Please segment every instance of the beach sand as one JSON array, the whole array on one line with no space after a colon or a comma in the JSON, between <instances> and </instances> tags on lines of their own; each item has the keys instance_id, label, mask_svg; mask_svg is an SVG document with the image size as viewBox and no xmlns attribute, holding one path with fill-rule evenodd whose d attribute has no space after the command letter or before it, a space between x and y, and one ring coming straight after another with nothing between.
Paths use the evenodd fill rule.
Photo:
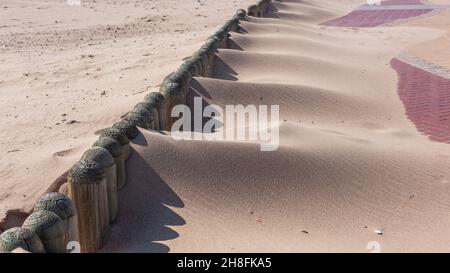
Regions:
<instances>
[{"instance_id":1,"label":"beach sand","mask_svg":"<svg viewBox=\"0 0 450 273\"><path fill-rule=\"evenodd\" d=\"M272 18L253 18L242 24L244 32L231 34L232 48L219 50L213 78L197 78L191 84L193 94L203 95L208 104L255 104L280 105L280 148L274 152L261 152L257 143L225 141L175 141L170 136L147 131L132 145L135 150L129 162L129 184L120 194L120 213L104 251L181 252L392 252L448 251L450 242L449 224L450 172L447 167L450 161L450 148L448 144L433 141L419 132L405 114L405 108L397 93L398 75L390 64L392 59L415 47L440 38L443 34L441 22L446 21L447 12L430 15L419 20L431 21L426 25L405 21L400 24L371 28L341 28L321 26L320 23L347 14L358 2L344 4L334 1L291 1L273 4L277 11Z\"/></svg>"},{"instance_id":2,"label":"beach sand","mask_svg":"<svg viewBox=\"0 0 450 273\"><path fill-rule=\"evenodd\" d=\"M207 103L222 106L233 104L280 105L280 148L272 152L262 152L258 142L190 140L176 141L168 133L141 130L142 134L133 142L131 158L127 162L128 184L120 193L119 215L103 251L108 252L371 252L448 252L450 243L450 146L421 133L405 113L405 106L398 93L399 78L390 61L405 53L448 67L441 55L449 54L448 47L439 45L432 49L429 44L445 42L448 32L448 11L435 12L395 24L370 28L346 28L320 25L349 13L364 1L287 0L273 3L273 11L268 18L252 18L241 24L242 32L231 34L230 49L219 49L212 78L195 78L191 83L191 95L202 95ZM212 33L212 26L220 24L237 9L254 1L236 1L233 5L211 0L197 11L192 7L196 1L187 1L174 12L155 12L153 27L147 28L140 18L148 18L152 6L138 15L128 4L128 12L108 9L91 21L84 22L89 33L100 33L94 42L75 43L81 35L66 29L76 28L69 21L64 28L47 21L36 27L36 32L45 32L34 42L20 35L8 44L7 34L14 27L0 28L0 41L7 44L2 50L0 69L5 76L0 82L2 106L2 142L0 207L3 213L10 208L28 209L31 203L56 177L73 164L96 137L95 132L112 124L145 95L147 86L154 87L187 56L199 47L203 39ZM115 39L97 20L125 28ZM69 35L65 44L47 36L48 24L62 37ZM15 23L11 14L8 25L14 25L17 32L26 33L26 22ZM193 12L205 15L188 21L188 8ZM137 24L127 29L126 16L133 14L129 21ZM12 1L10 5L19 8L20 2ZM27 60L18 64L18 55ZM68 15L55 20L70 20ZM46 48L42 43L55 44ZM224 12L214 12L219 6ZM80 122L67 124L72 119Z\"/></svg>"}]
</instances>

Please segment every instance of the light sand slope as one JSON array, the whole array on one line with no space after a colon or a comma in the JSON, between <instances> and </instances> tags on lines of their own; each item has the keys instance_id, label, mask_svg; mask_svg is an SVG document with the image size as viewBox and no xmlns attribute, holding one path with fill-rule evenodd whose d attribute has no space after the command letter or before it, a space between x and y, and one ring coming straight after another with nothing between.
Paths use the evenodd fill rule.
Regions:
<instances>
[{"instance_id":1,"label":"light sand slope","mask_svg":"<svg viewBox=\"0 0 450 273\"><path fill-rule=\"evenodd\" d=\"M348 13L358 1L307 1L291 0L273 4L277 11L271 18L254 18L242 24L244 33L232 33L231 49L219 50L213 79L197 78L191 85L193 94L201 94L209 104L280 104L280 149L274 152L261 152L257 144L226 141L176 141L167 135L145 131L133 146L136 151L128 162L129 184L120 194L120 213L104 251L243 252L351 251L368 253L367 244L376 240L384 252L427 251L450 251L450 169L450 145L431 141L419 133L405 115L403 105L397 94L397 75L388 63L407 47L438 38L443 32L433 26L396 26L365 29L324 27L317 24Z\"/></svg>"}]
</instances>

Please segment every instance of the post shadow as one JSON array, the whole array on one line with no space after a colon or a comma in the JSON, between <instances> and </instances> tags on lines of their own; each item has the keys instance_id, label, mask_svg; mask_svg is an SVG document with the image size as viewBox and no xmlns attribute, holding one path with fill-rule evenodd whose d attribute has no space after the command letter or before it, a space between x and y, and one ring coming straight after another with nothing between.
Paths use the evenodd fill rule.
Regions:
<instances>
[{"instance_id":1,"label":"post shadow","mask_svg":"<svg viewBox=\"0 0 450 273\"><path fill-rule=\"evenodd\" d=\"M239 74L233 69L218 55L216 55L214 61L214 68L212 74L212 78L220 79L224 80L237 81L238 79L236 76Z\"/></svg>"},{"instance_id":2,"label":"post shadow","mask_svg":"<svg viewBox=\"0 0 450 273\"><path fill-rule=\"evenodd\" d=\"M111 225L111 231L108 239L102 252L169 252L171 248L159 242L176 238L180 235L168 226L178 226L186 224L185 220L171 209L168 206L183 208L184 204L182 200L158 174L139 153L133 152L130 158L126 163L128 180L127 186L119 192L119 213L116 222Z\"/></svg>"},{"instance_id":3,"label":"post shadow","mask_svg":"<svg viewBox=\"0 0 450 273\"><path fill-rule=\"evenodd\" d=\"M195 78L193 78L190 83L190 89L188 95L186 99L186 104L191 110L191 131L194 132L198 132L194 126L194 117L195 113L194 110L194 98L197 97L201 97L202 99L202 114L206 107L211 105L211 104L203 98L213 99L212 98L210 94L202 84ZM203 132L203 128L208 121L212 119L213 118L207 117L202 117L202 131L199 133ZM219 123L217 127L213 128L213 132L214 131L222 127L223 127L223 123Z\"/></svg>"},{"instance_id":4,"label":"post shadow","mask_svg":"<svg viewBox=\"0 0 450 273\"><path fill-rule=\"evenodd\" d=\"M230 49L236 50L243 51L243 49L237 42L233 40L233 36L232 36L228 39L227 44L227 48Z\"/></svg>"}]
</instances>

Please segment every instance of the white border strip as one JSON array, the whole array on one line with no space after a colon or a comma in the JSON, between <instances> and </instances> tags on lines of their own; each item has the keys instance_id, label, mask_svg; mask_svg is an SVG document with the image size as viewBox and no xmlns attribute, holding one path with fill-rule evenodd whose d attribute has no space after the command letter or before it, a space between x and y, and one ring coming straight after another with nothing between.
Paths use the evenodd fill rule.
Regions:
<instances>
[{"instance_id":1,"label":"white border strip","mask_svg":"<svg viewBox=\"0 0 450 273\"><path fill-rule=\"evenodd\" d=\"M402 52L398 57L398 59L413 66L417 67L424 70L428 72L439 76L450 80L450 69L443 67L427 61L423 59L408 54L404 52Z\"/></svg>"}]
</instances>

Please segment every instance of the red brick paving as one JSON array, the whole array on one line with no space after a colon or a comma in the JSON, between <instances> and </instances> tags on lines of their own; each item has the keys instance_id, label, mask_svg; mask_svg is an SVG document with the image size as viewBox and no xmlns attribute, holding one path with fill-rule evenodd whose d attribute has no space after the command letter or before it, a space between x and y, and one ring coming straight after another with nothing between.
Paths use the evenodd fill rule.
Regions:
<instances>
[{"instance_id":1,"label":"red brick paving","mask_svg":"<svg viewBox=\"0 0 450 273\"><path fill-rule=\"evenodd\" d=\"M419 16L433 11L433 9L420 9L408 10L356 10L346 15L332 20L327 22L323 23L323 25L331 26L346 27L373 27L403 19Z\"/></svg>"},{"instance_id":2,"label":"red brick paving","mask_svg":"<svg viewBox=\"0 0 450 273\"><path fill-rule=\"evenodd\" d=\"M391 65L397 72L399 77L398 90L399 95L405 107L407 117L414 123L418 131L428 136L431 140L441 142L450 143L450 80L411 65L396 58L391 61Z\"/></svg>"}]
</instances>

